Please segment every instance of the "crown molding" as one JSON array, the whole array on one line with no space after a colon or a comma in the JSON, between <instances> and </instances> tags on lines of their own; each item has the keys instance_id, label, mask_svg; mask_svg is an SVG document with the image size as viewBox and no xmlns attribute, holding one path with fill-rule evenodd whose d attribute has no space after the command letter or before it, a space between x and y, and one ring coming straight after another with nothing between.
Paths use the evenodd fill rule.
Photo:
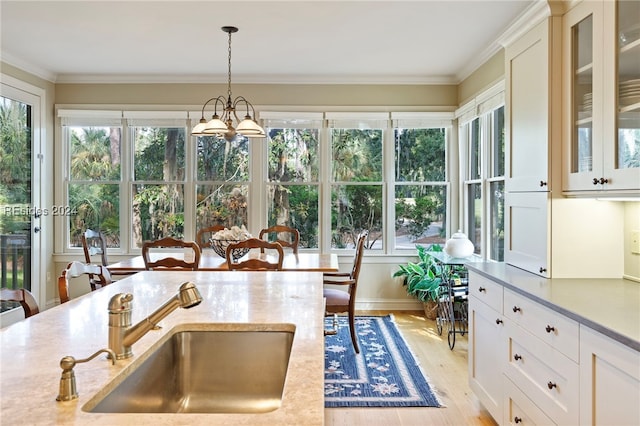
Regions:
<instances>
[{"instance_id":1,"label":"crown molding","mask_svg":"<svg viewBox=\"0 0 640 426\"><path fill-rule=\"evenodd\" d=\"M522 13L497 39L497 43L505 48L509 46L527 32L552 14L551 8L547 0L537 0L534 4Z\"/></svg>"},{"instance_id":2,"label":"crown molding","mask_svg":"<svg viewBox=\"0 0 640 426\"><path fill-rule=\"evenodd\" d=\"M306 84L313 85L317 84L354 85L425 85L432 84L436 85L457 84L455 76L385 75L360 76L344 75L281 75L273 76L257 75L250 75L234 76L233 84ZM116 83L125 84L180 84L227 84L227 76L197 75L131 75L123 74L119 75L107 74L58 74L55 83L78 84L112 84Z\"/></svg>"},{"instance_id":3,"label":"crown molding","mask_svg":"<svg viewBox=\"0 0 640 426\"><path fill-rule=\"evenodd\" d=\"M467 78L481 66L502 49L515 40L549 15L549 7L546 0L537 0L532 5L519 15L503 33L499 36L484 50L470 61L456 76L456 84L459 84Z\"/></svg>"},{"instance_id":4,"label":"crown molding","mask_svg":"<svg viewBox=\"0 0 640 426\"><path fill-rule=\"evenodd\" d=\"M13 55L2 51L0 57L2 62L6 64L45 80L54 83L56 82L56 74L42 68L36 66Z\"/></svg>"}]
</instances>

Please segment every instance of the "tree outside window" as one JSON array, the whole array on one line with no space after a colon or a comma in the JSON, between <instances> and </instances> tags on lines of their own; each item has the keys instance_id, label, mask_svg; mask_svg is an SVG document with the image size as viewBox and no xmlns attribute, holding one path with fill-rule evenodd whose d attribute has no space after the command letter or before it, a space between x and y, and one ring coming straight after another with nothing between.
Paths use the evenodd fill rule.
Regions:
<instances>
[{"instance_id":1,"label":"tree outside window","mask_svg":"<svg viewBox=\"0 0 640 426\"><path fill-rule=\"evenodd\" d=\"M250 174L249 169L249 141L246 137L237 136L231 140L213 136L197 137L197 171L196 194L196 230L216 225L221 225L227 228L234 226L243 226L248 227L248 199Z\"/></svg>"},{"instance_id":2,"label":"tree outside window","mask_svg":"<svg viewBox=\"0 0 640 426\"><path fill-rule=\"evenodd\" d=\"M184 238L184 190L185 168L185 128L167 127L132 127L131 132L134 145L134 177L132 187L132 246L141 248L143 241L154 240L169 236L176 238Z\"/></svg>"},{"instance_id":3,"label":"tree outside window","mask_svg":"<svg viewBox=\"0 0 640 426\"><path fill-rule=\"evenodd\" d=\"M331 147L331 248L354 248L357 236L363 230L369 230L367 245L367 249L382 249L384 227L383 220L382 150L383 130L378 129L333 128L330 133Z\"/></svg>"},{"instance_id":4,"label":"tree outside window","mask_svg":"<svg viewBox=\"0 0 640 426\"><path fill-rule=\"evenodd\" d=\"M69 179L67 183L67 191L69 211L69 242L71 247L82 247L81 237L86 229L100 230L105 236L108 247L120 247L120 227L119 220L121 165L121 127L68 126L66 130L69 158Z\"/></svg>"},{"instance_id":5,"label":"tree outside window","mask_svg":"<svg viewBox=\"0 0 640 426\"><path fill-rule=\"evenodd\" d=\"M446 186L446 130L442 128L395 128L395 141L394 175L395 183L395 249L414 249L416 244L430 245L437 243L444 243L446 234L446 215L447 211Z\"/></svg>"},{"instance_id":6,"label":"tree outside window","mask_svg":"<svg viewBox=\"0 0 640 426\"><path fill-rule=\"evenodd\" d=\"M298 229L300 233L300 240L299 247L304 248L319 248L319 142L320 128L282 128L268 127L268 178L266 190L267 194L267 226L282 225Z\"/></svg>"}]
</instances>

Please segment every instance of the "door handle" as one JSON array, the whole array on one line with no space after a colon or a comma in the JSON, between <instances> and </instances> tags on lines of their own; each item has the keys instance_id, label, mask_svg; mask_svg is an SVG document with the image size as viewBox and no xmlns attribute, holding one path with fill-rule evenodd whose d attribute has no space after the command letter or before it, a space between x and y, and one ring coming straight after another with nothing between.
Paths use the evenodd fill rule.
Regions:
<instances>
[{"instance_id":1,"label":"door handle","mask_svg":"<svg viewBox=\"0 0 640 426\"><path fill-rule=\"evenodd\" d=\"M34 228L34 233L37 233L41 231L41 228L37 226L35 227Z\"/></svg>"}]
</instances>

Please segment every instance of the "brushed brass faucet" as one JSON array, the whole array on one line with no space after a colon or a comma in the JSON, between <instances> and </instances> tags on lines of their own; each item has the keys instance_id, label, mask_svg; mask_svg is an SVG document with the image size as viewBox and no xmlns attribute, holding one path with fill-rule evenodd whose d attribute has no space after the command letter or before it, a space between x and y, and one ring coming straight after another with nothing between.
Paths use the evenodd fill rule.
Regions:
<instances>
[{"instance_id":1,"label":"brushed brass faucet","mask_svg":"<svg viewBox=\"0 0 640 426\"><path fill-rule=\"evenodd\" d=\"M111 298L109 304L109 329L108 346L115 354L115 359L126 359L133 355L131 346L149 331L157 327L157 323L179 307L187 309L197 305L203 300L200 293L193 282L185 282L180 287L178 293L162 305L150 315L135 325L131 327L131 316L133 295L129 293L118 293Z\"/></svg>"}]
</instances>

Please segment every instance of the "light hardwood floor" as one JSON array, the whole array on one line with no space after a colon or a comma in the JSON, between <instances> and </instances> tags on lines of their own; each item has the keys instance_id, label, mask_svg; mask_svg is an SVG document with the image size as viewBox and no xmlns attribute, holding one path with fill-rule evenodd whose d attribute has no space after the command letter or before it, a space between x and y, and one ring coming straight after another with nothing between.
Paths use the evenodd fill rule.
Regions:
<instances>
[{"instance_id":1,"label":"light hardwood floor","mask_svg":"<svg viewBox=\"0 0 640 426\"><path fill-rule=\"evenodd\" d=\"M445 407L441 408L424 407L382 408L325 408L325 424L329 426L340 425L394 426L399 425L475 425L492 426L497 425L469 388L467 369L467 353L468 343L467 336L456 335L456 342L453 350L449 349L445 328L442 336L438 336L435 321L425 319L423 312L415 311L360 311L357 315L385 315L392 312L401 332L425 373L431 386L435 390Z\"/></svg>"}]
</instances>

